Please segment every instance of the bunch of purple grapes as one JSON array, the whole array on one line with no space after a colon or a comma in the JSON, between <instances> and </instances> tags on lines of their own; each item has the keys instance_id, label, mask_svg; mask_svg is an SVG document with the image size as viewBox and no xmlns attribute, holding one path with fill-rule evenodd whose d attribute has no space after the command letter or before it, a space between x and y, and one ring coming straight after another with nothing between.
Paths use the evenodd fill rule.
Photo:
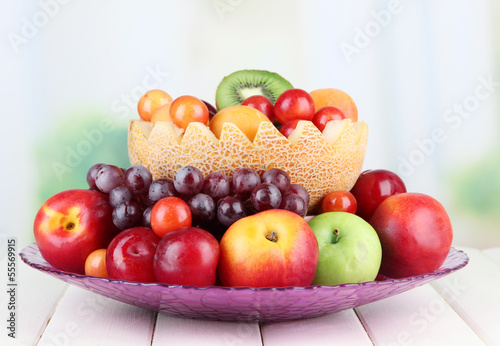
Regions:
<instances>
[{"instance_id":1,"label":"bunch of purple grapes","mask_svg":"<svg viewBox=\"0 0 500 346\"><path fill-rule=\"evenodd\" d=\"M309 200L309 195L305 188L297 184L292 184L288 175L285 171L275 168L267 170L261 176L254 170L250 168L241 168L236 171L231 178L220 172L213 172L204 177L199 169L191 166L186 166L179 169L176 173L173 180L174 187L180 197L187 201L193 215L193 223L203 226L214 221L227 228L236 221L246 216L269 209L285 209L296 213L301 216L306 216Z\"/></svg>"},{"instance_id":2,"label":"bunch of purple grapes","mask_svg":"<svg viewBox=\"0 0 500 346\"><path fill-rule=\"evenodd\" d=\"M137 165L126 169L113 165L99 163L91 166L87 173L87 181L91 189L99 191L109 195L109 201L113 209L112 216L115 226L121 230L124 230L132 227L141 226L150 227L150 215L153 203L150 199L150 189L153 184L151 172L145 167L141 165ZM157 182L155 185L161 184Z\"/></svg>"},{"instance_id":3,"label":"bunch of purple grapes","mask_svg":"<svg viewBox=\"0 0 500 346\"><path fill-rule=\"evenodd\" d=\"M261 176L251 168L241 168L236 171L231 178L220 172L213 172L204 177L200 170L191 166L184 166L177 171L173 179L162 178L153 181L151 172L145 166L137 165L124 170L115 165L95 164L88 170L87 179L90 188L108 194L110 203L113 208L113 223L121 230L137 226L143 226L150 227L150 219L151 211L156 202L165 197L180 197L189 205L192 215L193 225L204 228L220 227L228 227L236 221L246 216L269 209L283 209L291 211L301 216L306 216L309 200L309 195L305 188L297 184L292 184L288 175L285 171L275 168L267 170Z\"/></svg>"}]
</instances>

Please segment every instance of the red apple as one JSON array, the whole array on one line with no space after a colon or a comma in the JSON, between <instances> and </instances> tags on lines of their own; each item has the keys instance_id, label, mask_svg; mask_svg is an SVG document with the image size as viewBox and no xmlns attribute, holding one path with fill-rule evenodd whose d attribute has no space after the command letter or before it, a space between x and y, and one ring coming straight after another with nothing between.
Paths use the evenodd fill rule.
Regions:
<instances>
[{"instance_id":1,"label":"red apple","mask_svg":"<svg viewBox=\"0 0 500 346\"><path fill-rule=\"evenodd\" d=\"M377 207L387 198L398 193L402 193L406 192L406 186L400 177L396 174L390 171L382 169L378 169L376 170L368 170L361 173L352 189L350 191L355 197L357 204L357 209L356 214L367 221L369 221Z\"/></svg>"},{"instance_id":2,"label":"red apple","mask_svg":"<svg viewBox=\"0 0 500 346\"><path fill-rule=\"evenodd\" d=\"M302 286L307 286L311 284L314 278L318 261L319 252L316 237L306 221L298 215L287 210L271 209L238 220L227 229L220 243L220 255L218 273L223 286L273 287Z\"/></svg>"},{"instance_id":3,"label":"red apple","mask_svg":"<svg viewBox=\"0 0 500 346\"><path fill-rule=\"evenodd\" d=\"M215 284L216 278L217 265L220 251L218 242L214 236L208 232L200 228L194 227L184 227L168 233L162 238L157 247L154 259L154 270L157 281L161 283L194 286L211 286Z\"/></svg>"},{"instance_id":4,"label":"red apple","mask_svg":"<svg viewBox=\"0 0 500 346\"><path fill-rule=\"evenodd\" d=\"M451 222L445 209L438 201L428 195L417 193L401 193L387 198L378 207L372 217L370 223L379 235L382 247L382 262L379 274L393 278L400 278L434 272L443 264L450 250L453 234Z\"/></svg>"},{"instance_id":5,"label":"red apple","mask_svg":"<svg viewBox=\"0 0 500 346\"><path fill-rule=\"evenodd\" d=\"M156 249L161 238L156 235L151 229L144 227L134 227L123 231L112 240L107 249L106 256L106 267L108 275L110 279L124 280L142 282L156 282L153 267L153 262Z\"/></svg>"},{"instance_id":6,"label":"red apple","mask_svg":"<svg viewBox=\"0 0 500 346\"><path fill-rule=\"evenodd\" d=\"M34 236L42 256L49 264L58 269L75 273L84 274L85 262L89 254L98 248L106 248L111 240L119 231L114 225L112 219L112 208L108 200L108 196L98 191L79 189L73 189L60 192L49 198L41 207L37 213L34 222Z\"/></svg>"}]
</instances>

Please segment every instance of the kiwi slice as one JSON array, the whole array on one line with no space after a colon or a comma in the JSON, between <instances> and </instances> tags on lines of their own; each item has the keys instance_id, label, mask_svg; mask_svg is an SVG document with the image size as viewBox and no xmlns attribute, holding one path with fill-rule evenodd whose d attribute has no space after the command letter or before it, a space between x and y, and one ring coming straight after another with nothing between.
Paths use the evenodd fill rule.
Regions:
<instances>
[{"instance_id":1,"label":"kiwi slice","mask_svg":"<svg viewBox=\"0 0 500 346\"><path fill-rule=\"evenodd\" d=\"M217 88L216 95L216 105L219 110L227 107L239 105L247 98L254 95L261 95L265 96L274 104L278 97L285 91L294 87L290 83L278 74L263 70L239 70L223 78Z\"/></svg>"}]
</instances>

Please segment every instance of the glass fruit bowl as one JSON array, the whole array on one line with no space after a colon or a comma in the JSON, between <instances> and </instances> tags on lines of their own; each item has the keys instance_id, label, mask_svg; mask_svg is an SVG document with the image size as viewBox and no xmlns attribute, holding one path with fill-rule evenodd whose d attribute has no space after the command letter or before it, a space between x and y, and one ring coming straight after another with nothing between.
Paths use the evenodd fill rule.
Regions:
<instances>
[{"instance_id":1,"label":"glass fruit bowl","mask_svg":"<svg viewBox=\"0 0 500 346\"><path fill-rule=\"evenodd\" d=\"M214 320L272 322L315 317L352 308L383 299L425 284L449 274L464 267L469 261L468 255L452 247L442 266L436 272L400 279L389 279L353 284L345 284L333 286L319 286L275 288L225 287L216 286L204 287L196 287L155 283L142 283L101 278L76 274L55 269L43 259L36 244L35 242L21 251L20 255L23 261L32 267L68 283L116 300L147 309L183 317Z\"/></svg>"}]
</instances>

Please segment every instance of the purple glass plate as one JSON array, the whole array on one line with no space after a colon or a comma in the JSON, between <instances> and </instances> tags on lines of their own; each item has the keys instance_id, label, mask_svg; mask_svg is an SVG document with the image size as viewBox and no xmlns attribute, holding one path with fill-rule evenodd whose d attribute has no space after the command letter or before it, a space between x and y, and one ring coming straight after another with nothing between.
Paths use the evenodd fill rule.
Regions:
<instances>
[{"instance_id":1,"label":"purple glass plate","mask_svg":"<svg viewBox=\"0 0 500 346\"><path fill-rule=\"evenodd\" d=\"M49 265L42 257L36 244L35 242L21 251L20 255L23 261L32 267L71 284L119 301L160 312L191 318L232 321L240 320L265 322L290 320L315 317L356 307L395 295L425 284L449 274L465 266L469 259L465 253L452 247L442 266L435 272L407 278L330 286L289 287L281 288L259 288L239 287L235 288L214 286L206 287L197 287L151 283L141 283L108 279L71 273L58 270Z\"/></svg>"}]
</instances>

